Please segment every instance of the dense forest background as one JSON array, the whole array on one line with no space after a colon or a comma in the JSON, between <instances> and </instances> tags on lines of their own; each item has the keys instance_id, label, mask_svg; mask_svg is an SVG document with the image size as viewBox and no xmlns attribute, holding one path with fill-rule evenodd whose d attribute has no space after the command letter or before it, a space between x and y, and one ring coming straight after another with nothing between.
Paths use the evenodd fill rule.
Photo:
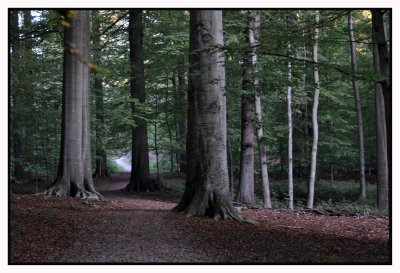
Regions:
<instances>
[{"instance_id":1,"label":"dense forest background","mask_svg":"<svg viewBox=\"0 0 400 273\"><path fill-rule=\"evenodd\" d=\"M315 89L313 51L315 29L319 30L318 42L319 100L318 116L319 130L315 197L317 203L331 205L346 200L352 204L359 197L360 161L357 115L353 90L353 79L358 81L363 123L366 190L367 199L361 202L362 210L373 211L376 206L377 184L377 127L375 105L375 83L382 80L382 76L374 70L373 52L372 15L371 10L320 10L320 19L316 23L314 10L276 10L261 10L257 52L257 70L259 81L256 91L260 98L262 107L262 122L253 117L254 126L263 129L273 207L286 206L288 195L287 185L288 173L288 86L291 86L291 95L293 154L294 202L296 206L304 206L307 198L307 186L311 166L310 159L313 133L312 112ZM131 65L129 35L129 12L125 10L90 10L90 59L88 65L90 76L91 138L92 172L96 178L124 171L115 161L119 159L131 165L132 127L137 126L139 119L147 122L150 173L159 180L172 174L177 176L175 187L185 187L178 182L186 175L186 138L189 53L189 12L185 10L144 10L142 14L143 32L143 58L146 96L145 101L130 95ZM9 18L9 157L10 191L40 192L56 179L60 153L62 108L63 66L63 28L69 27L62 10L11 10ZM227 103L227 132L233 193L238 191L241 161L242 98L251 91L243 89L243 73L244 54L248 51L247 33L247 10L223 10L224 45L226 78L225 96ZM254 171L256 202L262 204L261 165L256 159ZM354 34L355 55L358 71L352 70L349 30L349 15L351 11ZM391 10L386 10L383 14L389 52L391 48ZM258 159L258 149L253 149ZM133 103L136 111L131 114ZM386 124L391 128L391 121Z\"/></svg>"}]
</instances>

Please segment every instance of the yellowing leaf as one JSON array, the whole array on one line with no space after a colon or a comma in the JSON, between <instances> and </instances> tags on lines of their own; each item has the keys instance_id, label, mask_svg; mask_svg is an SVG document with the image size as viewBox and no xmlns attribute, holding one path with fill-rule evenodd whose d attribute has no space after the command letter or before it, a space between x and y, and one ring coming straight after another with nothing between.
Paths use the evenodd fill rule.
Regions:
<instances>
[{"instance_id":1,"label":"yellowing leaf","mask_svg":"<svg viewBox=\"0 0 400 273\"><path fill-rule=\"evenodd\" d=\"M97 67L94 65L90 63L88 65L88 69L89 73L96 73L97 71Z\"/></svg>"},{"instance_id":2,"label":"yellowing leaf","mask_svg":"<svg viewBox=\"0 0 400 273\"><path fill-rule=\"evenodd\" d=\"M71 24L68 22L64 20L61 21L61 22L64 27L71 27Z\"/></svg>"},{"instance_id":3,"label":"yellowing leaf","mask_svg":"<svg viewBox=\"0 0 400 273\"><path fill-rule=\"evenodd\" d=\"M72 10L69 10L67 14L68 17L71 18L76 18L77 16L77 12Z\"/></svg>"}]
</instances>

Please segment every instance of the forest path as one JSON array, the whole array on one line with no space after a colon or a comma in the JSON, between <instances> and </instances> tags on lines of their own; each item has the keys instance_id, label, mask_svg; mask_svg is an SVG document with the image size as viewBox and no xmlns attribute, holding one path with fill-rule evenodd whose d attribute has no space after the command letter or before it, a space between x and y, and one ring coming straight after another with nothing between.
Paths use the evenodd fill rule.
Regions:
<instances>
[{"instance_id":1,"label":"forest path","mask_svg":"<svg viewBox=\"0 0 400 273\"><path fill-rule=\"evenodd\" d=\"M127 157L125 156L121 156L121 157L114 160L115 163L125 172L131 172L131 164L126 163Z\"/></svg>"},{"instance_id":2,"label":"forest path","mask_svg":"<svg viewBox=\"0 0 400 273\"><path fill-rule=\"evenodd\" d=\"M28 195L11 195L10 200L11 238L10 263L251 263L390 263L388 219L363 216L352 217L346 216L335 217L315 214L299 211L248 209L241 212L245 216L257 221L257 225L253 225L231 221L221 221L200 217L189 217L171 211L180 198L174 194L144 193L129 194L123 190L129 181L129 172L112 178L96 180L96 187L109 202L90 202L68 197L44 197Z\"/></svg>"}]
</instances>

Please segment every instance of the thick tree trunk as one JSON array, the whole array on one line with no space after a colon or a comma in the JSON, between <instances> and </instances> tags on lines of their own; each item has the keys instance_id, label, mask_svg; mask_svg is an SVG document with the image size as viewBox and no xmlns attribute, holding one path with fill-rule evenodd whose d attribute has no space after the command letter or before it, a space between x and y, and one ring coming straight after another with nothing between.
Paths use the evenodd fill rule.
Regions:
<instances>
[{"instance_id":1,"label":"thick tree trunk","mask_svg":"<svg viewBox=\"0 0 400 273\"><path fill-rule=\"evenodd\" d=\"M292 115L292 93L291 89L292 73L292 67L290 59L288 61L288 76L287 99L287 106L288 112L287 110L288 120L288 208L289 210L293 210L294 203L293 192L293 148L292 141L293 143L292 136L293 132ZM288 54L290 54L290 47L291 45L289 40L288 45Z\"/></svg>"},{"instance_id":2,"label":"thick tree trunk","mask_svg":"<svg viewBox=\"0 0 400 273\"><path fill-rule=\"evenodd\" d=\"M363 123L360 96L359 87L357 79L356 49L355 47L353 27L351 11L350 13L349 11L348 20L349 35L350 41L351 56L352 72L353 74L352 81L357 117L358 136L359 144L359 159L360 181L360 186L358 200L362 201L366 199L366 192L365 169L364 142Z\"/></svg>"},{"instance_id":3,"label":"thick tree trunk","mask_svg":"<svg viewBox=\"0 0 400 273\"><path fill-rule=\"evenodd\" d=\"M390 12L387 10L372 9L372 13L373 29L373 34L378 48L380 72L385 78L382 82L382 89L384 98L385 106L385 112L387 137L388 157L389 181L391 181L391 168L392 138L392 93L391 80L392 76L391 69L391 57L389 53L388 42L387 44L386 25L383 16L384 12Z\"/></svg>"},{"instance_id":4,"label":"thick tree trunk","mask_svg":"<svg viewBox=\"0 0 400 273\"><path fill-rule=\"evenodd\" d=\"M254 107L254 97L246 94L242 96L242 117L241 140L240 167L240 174L239 187L238 192L236 197L236 201L247 204L255 204L254 191L254 129L253 122L255 110Z\"/></svg>"},{"instance_id":5,"label":"thick tree trunk","mask_svg":"<svg viewBox=\"0 0 400 273\"><path fill-rule=\"evenodd\" d=\"M149 177L149 160L148 149L147 122L143 119L135 118L135 125L132 129L132 170L129 184L127 186L127 191L152 191L156 190L150 182ZM139 100L140 103L145 103L145 97L144 65L143 60L143 35L142 10L135 9L129 12L129 33L130 51L131 73L130 83L131 97ZM135 105L132 101L132 115L137 112Z\"/></svg>"},{"instance_id":6,"label":"thick tree trunk","mask_svg":"<svg viewBox=\"0 0 400 273\"><path fill-rule=\"evenodd\" d=\"M107 163L107 155L105 149L104 137L105 125L104 111L103 90L102 86L103 84L103 80L101 76L98 72L95 72L94 77L94 88L96 108L96 114L95 112L96 120L95 128L96 132L96 168L93 176L97 178L104 177L109 177L109 173ZM100 20L98 17L98 10L92 10L92 16L93 34L94 62L97 66L101 66L100 61L101 56L100 33Z\"/></svg>"},{"instance_id":7,"label":"thick tree trunk","mask_svg":"<svg viewBox=\"0 0 400 273\"><path fill-rule=\"evenodd\" d=\"M386 108L385 101L383 93L383 83L379 81L375 82L376 118L376 124L377 128L376 130L377 152L377 204L379 209L389 209L389 177L388 158L388 154L386 122ZM381 68L380 58L378 46L377 35L375 35L376 24L374 22L374 16L373 18L373 23L372 27L373 31L373 51L374 71L377 73L382 73Z\"/></svg>"},{"instance_id":8,"label":"thick tree trunk","mask_svg":"<svg viewBox=\"0 0 400 273\"><path fill-rule=\"evenodd\" d=\"M187 156L188 161L187 170L187 180L184 194L181 200L174 210L184 212L188 215L206 215L218 219L232 218L239 220L244 220L236 210L232 204L229 185L226 144L226 100L224 95L225 89L225 72L224 61L225 57L222 48L224 44L223 40L222 11L218 10L191 10L190 15L190 39L188 113Z\"/></svg>"},{"instance_id":9,"label":"thick tree trunk","mask_svg":"<svg viewBox=\"0 0 400 273\"><path fill-rule=\"evenodd\" d=\"M307 207L309 208L313 208L314 202L314 189L316 177L317 150L318 144L318 124L317 115L319 99L320 87L318 67L317 63L318 61L318 45L319 25L318 27L319 21L319 12L318 9L315 13L316 26L314 30L313 58L314 68L314 79L315 87L313 103L312 114L312 120L313 136L311 156L311 166L309 182L308 188L308 192Z\"/></svg>"},{"instance_id":10,"label":"thick tree trunk","mask_svg":"<svg viewBox=\"0 0 400 273\"><path fill-rule=\"evenodd\" d=\"M70 12L71 16L66 16L65 20L71 25L64 28L64 68L62 134L61 153L58 175L56 181L43 193L48 195L67 196L67 195L85 198L99 199L101 196L95 189L93 184L91 168L90 131L89 77L88 69L89 47L89 11L85 10L78 10Z\"/></svg>"}]
</instances>

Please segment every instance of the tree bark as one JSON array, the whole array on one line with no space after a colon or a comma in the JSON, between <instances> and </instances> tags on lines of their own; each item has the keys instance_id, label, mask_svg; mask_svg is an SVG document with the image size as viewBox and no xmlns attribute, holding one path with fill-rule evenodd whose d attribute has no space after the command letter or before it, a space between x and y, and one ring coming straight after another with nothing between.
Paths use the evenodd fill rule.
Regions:
<instances>
[{"instance_id":1,"label":"tree bark","mask_svg":"<svg viewBox=\"0 0 400 273\"><path fill-rule=\"evenodd\" d=\"M316 177L317 150L318 146L318 124L317 115L319 99L320 87L318 67L318 45L319 25L318 27L320 15L318 9L315 13L316 26L314 30L313 58L314 68L314 74L313 72L315 87L312 112L312 120L313 136L311 156L311 166L308 190L307 208L313 208L314 202L314 189Z\"/></svg>"},{"instance_id":2,"label":"tree bark","mask_svg":"<svg viewBox=\"0 0 400 273\"><path fill-rule=\"evenodd\" d=\"M292 141L293 143L292 136L293 132L292 115L292 93L291 89L292 73L292 67L290 59L288 61L288 76L287 99L287 104L288 110L287 114L288 118L288 208L289 210L293 210L294 203L293 192L293 148ZM290 47L291 45L289 40L288 45L288 53L290 56Z\"/></svg>"},{"instance_id":3,"label":"tree bark","mask_svg":"<svg viewBox=\"0 0 400 273\"><path fill-rule=\"evenodd\" d=\"M160 174L159 161L158 142L158 135L157 126L157 122L154 122L154 148L156 156L156 169L157 181L160 181ZM158 119L159 111L159 107L158 103L159 99L158 95L156 96L155 105L155 118Z\"/></svg>"},{"instance_id":4,"label":"tree bark","mask_svg":"<svg viewBox=\"0 0 400 273\"><path fill-rule=\"evenodd\" d=\"M364 142L363 123L360 95L358 82L357 79L356 49L354 41L354 36L352 18L351 12L349 12L348 19L349 36L350 40L351 57L352 71L353 74L352 81L357 117L358 136L359 146L359 160L360 182L360 187L359 192L358 201L362 201L366 199L366 192L365 169Z\"/></svg>"},{"instance_id":5,"label":"tree bark","mask_svg":"<svg viewBox=\"0 0 400 273\"><path fill-rule=\"evenodd\" d=\"M179 101L183 103L186 99L187 96L185 78L185 66L184 57L183 57L179 60L178 67L178 95ZM183 147L185 147L185 143L187 131L187 121L185 115L182 115L179 120L178 123L178 134L180 141L180 142L184 144ZM178 155L179 161L178 159L179 168L180 172L186 172L187 165L186 158L186 151L181 151Z\"/></svg>"},{"instance_id":6,"label":"tree bark","mask_svg":"<svg viewBox=\"0 0 400 273\"><path fill-rule=\"evenodd\" d=\"M386 120L386 111L387 111L385 103L383 88L384 83L381 81L375 81L376 121L377 160L377 204L379 209L389 209L389 178L388 155ZM373 35L373 53L374 71L378 74L382 73L381 68L381 58L379 50L378 39L376 32L377 26L377 20L373 13L373 22L372 27Z\"/></svg>"},{"instance_id":7,"label":"tree bark","mask_svg":"<svg viewBox=\"0 0 400 273\"><path fill-rule=\"evenodd\" d=\"M93 176L97 178L104 177L109 177L109 173L107 163L107 154L105 150L104 132L105 130L104 106L103 95L103 79L101 75L96 71L94 74L94 88L96 108L96 114L95 112L96 120L95 128L96 132L96 168ZM94 51L93 53L94 61L97 66L101 66L101 49L100 40L101 36L100 31L100 19L97 10L93 10L92 13L93 37L93 47Z\"/></svg>"},{"instance_id":8,"label":"tree bark","mask_svg":"<svg viewBox=\"0 0 400 273\"><path fill-rule=\"evenodd\" d=\"M305 43L303 45L303 55L299 54L299 59L303 57L302 70L302 77L300 89L302 94L301 97L300 111L301 111L302 135L303 140L301 149L302 155L302 163L299 169L299 173L303 177L307 177L309 170L309 164L307 159L309 155L308 132L309 131L307 118L308 114L308 93L306 89L307 62L307 49ZM304 40L305 32L303 28L302 36Z\"/></svg>"},{"instance_id":9,"label":"tree bark","mask_svg":"<svg viewBox=\"0 0 400 273\"><path fill-rule=\"evenodd\" d=\"M261 177L263 193L263 208L270 208L273 206L271 204L268 171L266 152L265 153L264 137L262 123L262 112L260 92L258 89L259 87L259 79L257 65L257 54L256 50L259 43L259 31L261 23L261 11L257 10L252 10L254 11L249 11L249 18L248 39L249 51L251 55L251 60L252 78L255 97L255 105L256 127L255 125L258 146L259 158L260 165L261 169Z\"/></svg>"},{"instance_id":10,"label":"tree bark","mask_svg":"<svg viewBox=\"0 0 400 273\"><path fill-rule=\"evenodd\" d=\"M224 54L222 48L224 44L223 40L222 11L218 10L190 10L190 38L188 114L187 155L188 162L187 169L187 180L184 194L181 200L174 210L184 212L188 215L204 215L218 219L225 219L230 218L240 220L244 220L236 210L233 205L230 194L227 162L226 135L225 80Z\"/></svg>"},{"instance_id":11,"label":"tree bark","mask_svg":"<svg viewBox=\"0 0 400 273\"><path fill-rule=\"evenodd\" d=\"M166 114L169 112L169 96L168 92L169 86L169 72L167 72L166 81L166 87L167 91L165 93L165 126L166 124L169 140L169 144L170 164L170 173L173 173L174 171L174 155L173 144L172 131L169 120L168 116L170 115Z\"/></svg>"},{"instance_id":12,"label":"tree bark","mask_svg":"<svg viewBox=\"0 0 400 273\"><path fill-rule=\"evenodd\" d=\"M149 159L148 148L147 123L144 119L138 118L134 118L136 124L132 128L132 169L129 183L127 186L127 191L155 191L149 179ZM139 103L145 103L145 97L144 65L143 60L143 33L142 10L135 9L129 11L129 34L130 50L131 74L130 80L131 98L139 100ZM131 105L133 115L138 112L133 101Z\"/></svg>"},{"instance_id":13,"label":"tree bark","mask_svg":"<svg viewBox=\"0 0 400 273\"><path fill-rule=\"evenodd\" d=\"M89 54L89 11L85 10L68 11L69 16L64 17L69 26L64 27L64 68L62 132L60 158L57 180L43 193L47 195L67 196L67 195L85 198L101 199L101 195L96 191L93 184L91 168L90 131L90 117L89 84L88 62Z\"/></svg>"},{"instance_id":14,"label":"tree bark","mask_svg":"<svg viewBox=\"0 0 400 273\"><path fill-rule=\"evenodd\" d=\"M386 25L384 21L383 13L389 11L385 10L373 9L372 12L373 29L376 43L378 48L379 58L380 73L386 78L381 82L385 105L385 111L387 138L388 158L389 180L391 182L391 170L392 148L392 94L391 79L392 75L391 70L391 57L389 53L388 42L387 44Z\"/></svg>"},{"instance_id":15,"label":"tree bark","mask_svg":"<svg viewBox=\"0 0 400 273\"><path fill-rule=\"evenodd\" d=\"M227 136L227 156L228 172L229 184L231 195L234 196L234 177L232 163L232 154L231 147L228 135ZM228 118L227 116L227 120L228 122Z\"/></svg>"},{"instance_id":16,"label":"tree bark","mask_svg":"<svg viewBox=\"0 0 400 273\"><path fill-rule=\"evenodd\" d=\"M260 11L254 11L252 10L247 12L247 26L245 31L248 47L244 55L243 66L243 72L242 89L243 87L242 99L241 142L240 165L240 172L239 189L236 197L236 201L242 203L251 205L255 204L254 187L254 124L253 122L255 117L255 96L258 83L256 63L256 54L255 49L258 42L258 31L260 24Z\"/></svg>"}]
</instances>

